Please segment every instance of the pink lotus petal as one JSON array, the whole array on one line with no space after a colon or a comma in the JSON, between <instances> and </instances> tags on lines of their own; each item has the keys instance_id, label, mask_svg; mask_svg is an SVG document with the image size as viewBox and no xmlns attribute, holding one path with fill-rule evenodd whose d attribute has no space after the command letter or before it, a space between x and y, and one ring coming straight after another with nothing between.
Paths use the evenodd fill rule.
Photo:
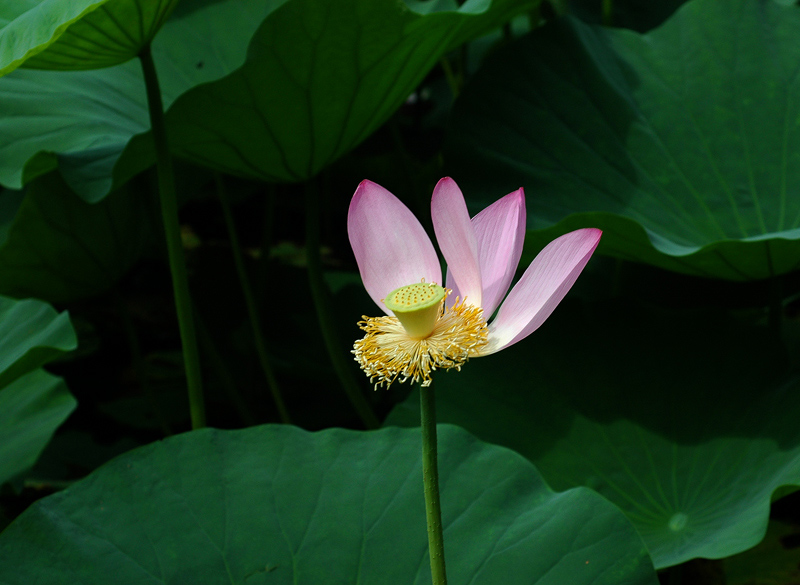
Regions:
<instances>
[{"instance_id":1,"label":"pink lotus petal","mask_svg":"<svg viewBox=\"0 0 800 585\"><path fill-rule=\"evenodd\" d=\"M445 277L446 285L445 283L446 288L451 290L451 294L447 298L445 303L447 307L452 307L455 303L455 299L461 297L461 294L451 272L449 268L447 268Z\"/></svg>"},{"instance_id":2,"label":"pink lotus petal","mask_svg":"<svg viewBox=\"0 0 800 585\"><path fill-rule=\"evenodd\" d=\"M515 274L522 252L526 229L526 217L524 191L520 188L485 208L472 219L477 239L482 285L484 318L488 320L500 304L508 289Z\"/></svg>"},{"instance_id":3,"label":"pink lotus petal","mask_svg":"<svg viewBox=\"0 0 800 585\"><path fill-rule=\"evenodd\" d=\"M438 182L434 190L431 204L432 218L437 241L447 263L449 273L452 277L462 298L467 298L470 304L481 307L482 297L481 275L476 237L462 193L454 181L447 176Z\"/></svg>"},{"instance_id":4,"label":"pink lotus petal","mask_svg":"<svg viewBox=\"0 0 800 585\"><path fill-rule=\"evenodd\" d=\"M388 293L397 288L423 280L441 284L441 267L435 250L423 227L409 209L398 199L387 190L373 182L366 180L360 183L351 201L348 214L348 234L365 288L378 307L386 313L391 314L382 301Z\"/></svg>"},{"instance_id":5,"label":"pink lotus petal","mask_svg":"<svg viewBox=\"0 0 800 585\"><path fill-rule=\"evenodd\" d=\"M502 305L496 318L489 326L489 344L482 356L494 353L523 339L537 329L549 316L573 285L599 243L602 232L594 227L574 231L564 235L551 242L537 256L512 290Z\"/></svg>"},{"instance_id":6,"label":"pink lotus petal","mask_svg":"<svg viewBox=\"0 0 800 585\"><path fill-rule=\"evenodd\" d=\"M505 196L480 212L471 220L476 235L482 283L482 307L484 311L484 317L488 320L497 308L508 290L517 268L523 247L526 225L524 190L520 189ZM454 292L448 299L448 306L452 305L455 298L460 292L449 269L446 275L446 286Z\"/></svg>"}]
</instances>

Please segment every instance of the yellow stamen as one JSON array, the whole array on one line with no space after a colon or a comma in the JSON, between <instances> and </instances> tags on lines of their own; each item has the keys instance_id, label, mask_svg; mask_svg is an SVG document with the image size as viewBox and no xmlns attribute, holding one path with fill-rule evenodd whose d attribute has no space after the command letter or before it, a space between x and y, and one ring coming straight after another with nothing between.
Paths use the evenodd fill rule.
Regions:
<instances>
[{"instance_id":1,"label":"yellow stamen","mask_svg":"<svg viewBox=\"0 0 800 585\"><path fill-rule=\"evenodd\" d=\"M488 329L480 308L457 301L453 307L445 309L443 301L439 304L438 317L430 334L424 338L416 338L411 336L396 317L365 317L358 326L367 333L363 338L355 342L353 352L356 360L376 387L386 384L387 389L395 380L419 382L424 386L430 385L432 372L438 369L459 369L469 358L477 356L487 343Z\"/></svg>"}]
</instances>

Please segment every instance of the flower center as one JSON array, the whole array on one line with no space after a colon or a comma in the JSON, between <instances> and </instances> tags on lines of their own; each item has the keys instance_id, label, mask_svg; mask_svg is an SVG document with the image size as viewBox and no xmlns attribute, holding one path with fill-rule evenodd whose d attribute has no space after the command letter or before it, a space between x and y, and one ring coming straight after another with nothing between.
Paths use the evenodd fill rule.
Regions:
<instances>
[{"instance_id":1,"label":"flower center","mask_svg":"<svg viewBox=\"0 0 800 585\"><path fill-rule=\"evenodd\" d=\"M393 312L409 336L414 339L424 339L432 333L442 310L442 303L447 294L445 289L437 284L421 282L401 287L389 293L384 301L385 305Z\"/></svg>"},{"instance_id":2,"label":"flower center","mask_svg":"<svg viewBox=\"0 0 800 585\"><path fill-rule=\"evenodd\" d=\"M399 321L403 309L398 309L398 316L364 317L358 326L366 333L363 338L355 342L353 352L355 359L376 387L383 385L387 387L397 380L401 382L408 380L427 386L431 384L431 374L438 369L459 369L469 358L481 355L488 342L488 328L481 308L465 304L457 299L452 307L444 308L443 299L451 292L445 288L442 297L431 295L429 301L423 301L420 295L415 302L413 293L402 293L398 302L393 295L407 286L392 292L384 302L391 308L390 301L399 306L416 306L418 302L426 306L429 302L435 310L432 330L424 337L411 336L407 323ZM422 283L418 286L431 287L429 284Z\"/></svg>"}]
</instances>

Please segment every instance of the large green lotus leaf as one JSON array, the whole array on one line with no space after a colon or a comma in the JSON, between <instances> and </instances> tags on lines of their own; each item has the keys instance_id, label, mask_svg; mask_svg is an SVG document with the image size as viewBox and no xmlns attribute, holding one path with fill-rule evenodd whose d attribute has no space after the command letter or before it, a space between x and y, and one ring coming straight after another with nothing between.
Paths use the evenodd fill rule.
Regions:
<instances>
[{"instance_id":1,"label":"large green lotus leaf","mask_svg":"<svg viewBox=\"0 0 800 585\"><path fill-rule=\"evenodd\" d=\"M644 539L657 567L668 567L696 557L723 558L757 544L765 533L773 491L784 485L800 485L800 377L789 375L785 350L767 331L703 313L675 314L644 310L628 302L587 306L563 305L534 336L496 355L471 361L460 373L440 374L435 378L440 420L461 425L486 440L513 448L534 462L550 485L559 490L579 486L591 486L626 512ZM416 403L411 399L393 411L386 424L414 424L418 416Z\"/></svg>"},{"instance_id":2,"label":"large green lotus leaf","mask_svg":"<svg viewBox=\"0 0 800 585\"><path fill-rule=\"evenodd\" d=\"M123 63L137 56L154 38L179 0L108 0L69 25L54 42L25 61L22 66L32 68L62 70L82 70L106 67ZM50 1L39 4L38 11L44 12L42 19L49 19Z\"/></svg>"},{"instance_id":3,"label":"large green lotus leaf","mask_svg":"<svg viewBox=\"0 0 800 585\"><path fill-rule=\"evenodd\" d=\"M236 431L201 430L168 439L125 454L65 491L35 503L0 535L0 558L14 559L13 563L0 563L0 585L62 583L66 577L85 584L107 582L110 574L116 583L273 584L430 583L418 430L392 428L369 433L332 429L312 434L294 427L271 425ZM457 427L440 426L440 472L448 572L453 583L571 585L657 584L654 572L640 540L622 513L590 490L579 489L557 494L550 491L532 465L513 451L482 443Z\"/></svg>"},{"instance_id":4,"label":"large green lotus leaf","mask_svg":"<svg viewBox=\"0 0 800 585\"><path fill-rule=\"evenodd\" d=\"M34 297L53 302L63 303L105 292L117 282L138 259L154 236L152 202L128 185L96 204L86 203L68 188L58 173L51 173L32 182L21 199L5 192L0 199L0 293L15 297Z\"/></svg>"},{"instance_id":5,"label":"large green lotus leaf","mask_svg":"<svg viewBox=\"0 0 800 585\"><path fill-rule=\"evenodd\" d=\"M0 296L0 391L21 376L36 369L61 354L74 349L77 345L75 335L66 312L59 314L50 306L40 300L28 299L19 301Z\"/></svg>"},{"instance_id":6,"label":"large green lotus leaf","mask_svg":"<svg viewBox=\"0 0 800 585\"><path fill-rule=\"evenodd\" d=\"M503 0L468 2L456 11L417 12L394 0L292 0L282 6L280 0L247 3L225 0L191 10L178 8L154 41L153 50L168 110L167 121L173 151L194 161L235 174L269 180L295 180L308 178L369 135L396 110L446 51L538 3ZM0 183L15 188L58 164L70 185L89 201L101 200L112 188L153 163L149 124L143 82L138 63L132 62L110 69L82 72L17 71L0 81L0 102L5 110L0 122Z\"/></svg>"},{"instance_id":7,"label":"large green lotus leaf","mask_svg":"<svg viewBox=\"0 0 800 585\"><path fill-rule=\"evenodd\" d=\"M76 402L61 379L39 369L24 375L0 390L0 485L31 467L35 462L55 431L74 409Z\"/></svg>"},{"instance_id":8,"label":"large green lotus leaf","mask_svg":"<svg viewBox=\"0 0 800 585\"><path fill-rule=\"evenodd\" d=\"M47 71L20 69L0 79L0 104L4 112L0 120L0 184L17 189L37 176L58 167L72 188L88 201L99 201L114 188L153 163L154 157L149 131L149 118L142 72L137 60L95 71ZM243 3L239 0L197 1L181 3L153 43L153 56L159 73L164 103L167 108L177 96L198 85L215 80L233 71L244 62L250 37L264 18L285 0L263 0ZM119 161L124 150L127 157Z\"/></svg>"},{"instance_id":9,"label":"large green lotus leaf","mask_svg":"<svg viewBox=\"0 0 800 585\"><path fill-rule=\"evenodd\" d=\"M508 20L512 15L533 7L538 1L514 2L507 0L467 2L458 10L434 11L432 7L417 3L413 6L427 13L415 12L396 0L342 0L334 5L328 0L292 0L268 18L253 39L246 64L234 74L182 96L168 115L174 150L192 160L227 172L272 181L292 181L310 178L335 159L351 149L387 120L448 50Z\"/></svg>"},{"instance_id":10,"label":"large green lotus leaf","mask_svg":"<svg viewBox=\"0 0 800 585\"><path fill-rule=\"evenodd\" d=\"M0 183L16 190L38 176L58 167L61 158L61 172L89 201L95 201L106 195L112 187L111 174L119 155L131 136L146 131L149 127L144 90L137 62L131 62L114 68L82 72L55 72L20 69L0 79L0 101L4 114L0 119Z\"/></svg>"},{"instance_id":11,"label":"large green lotus leaf","mask_svg":"<svg viewBox=\"0 0 800 585\"><path fill-rule=\"evenodd\" d=\"M91 69L112 66L134 58L154 37L179 0L107 0L103 1L71 0L16 0L0 12L0 76L20 66L58 70Z\"/></svg>"},{"instance_id":12,"label":"large green lotus leaf","mask_svg":"<svg viewBox=\"0 0 800 585\"><path fill-rule=\"evenodd\" d=\"M800 43L800 11L766 0L692 0L677 11L664 25L648 34L590 26L568 18L540 29L492 56L456 103L446 154L475 209L522 185L529 190L528 227L536 230L557 224L560 231L580 225L604 228L603 250L626 258L688 273L737 280L757 279L794 270L800 263L800 102L796 98L800 90Z\"/></svg>"},{"instance_id":13,"label":"large green lotus leaf","mask_svg":"<svg viewBox=\"0 0 800 585\"><path fill-rule=\"evenodd\" d=\"M18 67L28 59L58 41L59 37L74 23L89 14L110 0L16 0L12 2L3 2L0 6L0 76Z\"/></svg>"}]
</instances>

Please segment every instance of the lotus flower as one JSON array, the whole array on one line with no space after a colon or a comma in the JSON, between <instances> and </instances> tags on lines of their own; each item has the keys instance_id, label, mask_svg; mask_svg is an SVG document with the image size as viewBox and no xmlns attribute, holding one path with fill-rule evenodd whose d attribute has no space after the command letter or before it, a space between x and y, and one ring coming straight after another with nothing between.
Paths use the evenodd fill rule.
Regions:
<instances>
[{"instance_id":1,"label":"lotus flower","mask_svg":"<svg viewBox=\"0 0 800 585\"><path fill-rule=\"evenodd\" d=\"M602 231L593 228L579 229L553 240L538 255L506 297L521 256L526 226L525 202L523 188L506 195L470 219L462 193L451 177L442 178L434 189L431 206L434 231L448 268L444 287L439 259L427 233L408 208L386 189L370 181L361 182L355 192L348 212L348 234L366 291L387 316L363 318L359 325L367 334L354 345L355 358L376 387L398 380L419 382L428 387L435 369L459 369L468 359L496 353L527 337L545 321L575 282L599 243ZM497 315L488 322L498 307Z\"/></svg>"}]
</instances>

